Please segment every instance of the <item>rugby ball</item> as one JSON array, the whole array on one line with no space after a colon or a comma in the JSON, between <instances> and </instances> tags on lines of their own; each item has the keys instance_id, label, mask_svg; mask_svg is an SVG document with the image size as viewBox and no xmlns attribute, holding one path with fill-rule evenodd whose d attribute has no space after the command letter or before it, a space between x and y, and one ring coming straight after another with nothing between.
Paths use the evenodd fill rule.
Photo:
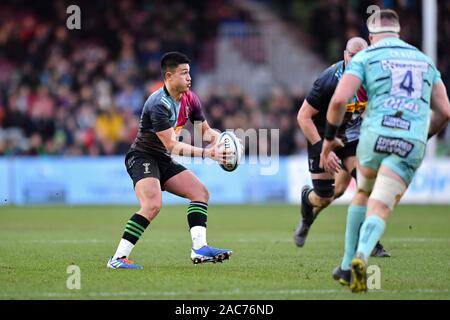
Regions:
<instances>
[{"instance_id":1,"label":"rugby ball","mask_svg":"<svg viewBox=\"0 0 450 320\"><path fill-rule=\"evenodd\" d=\"M224 164L220 164L220 167L224 170L230 172L235 170L238 166L240 162L242 154L242 148L241 144L239 140L233 132L229 131L224 131L226 132L222 132L217 140L217 145L223 143L222 147L226 150L230 150L236 155Z\"/></svg>"}]
</instances>

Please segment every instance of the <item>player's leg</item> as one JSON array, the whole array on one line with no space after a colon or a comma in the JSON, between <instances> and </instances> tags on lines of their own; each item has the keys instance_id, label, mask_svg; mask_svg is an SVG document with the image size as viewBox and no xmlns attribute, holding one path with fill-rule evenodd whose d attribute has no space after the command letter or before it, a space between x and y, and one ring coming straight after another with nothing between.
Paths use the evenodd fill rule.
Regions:
<instances>
[{"instance_id":1,"label":"player's leg","mask_svg":"<svg viewBox=\"0 0 450 320\"><path fill-rule=\"evenodd\" d=\"M119 248L114 257L124 256L128 257L132 249L152 220L156 217L160 210L162 202L162 196L160 187L160 183L158 179L149 177L138 181L135 187L135 191L140 207L139 211L130 218L126 225L123 237L121 237L131 243L130 248L123 251Z\"/></svg>"},{"instance_id":2,"label":"player's leg","mask_svg":"<svg viewBox=\"0 0 450 320\"><path fill-rule=\"evenodd\" d=\"M393 149L394 154L383 156L373 189L368 202L368 208L365 220L361 227L357 250L355 257L352 261L352 274L355 278L354 283L351 287L352 291L357 292L366 291L365 275L365 268L368 262L368 258L375 245L383 233L386 225L386 222L392 211L406 190L423 159L425 152L425 144L419 141L409 141L402 139L402 144L398 144L397 149ZM380 139L376 139L375 146L372 145L372 150L381 150L385 143L379 147L377 144ZM384 154L381 151L377 154ZM391 139L396 142L395 138Z\"/></svg>"},{"instance_id":3,"label":"player's leg","mask_svg":"<svg viewBox=\"0 0 450 320\"><path fill-rule=\"evenodd\" d=\"M345 239L344 254L340 266L336 267L333 272L333 278L344 285L350 285L351 271L351 262L355 254L359 238L359 230L364 221L367 207L368 196L371 192L376 175L375 170L363 178L361 174L358 170L358 188L348 208L347 214L346 225Z\"/></svg>"},{"instance_id":4,"label":"player's leg","mask_svg":"<svg viewBox=\"0 0 450 320\"><path fill-rule=\"evenodd\" d=\"M134 268L143 268L127 259L139 239L143 234L150 223L160 211L162 199L159 177L159 168L156 160L141 154L135 154L126 157L126 162L127 170L135 185L135 192L140 205L139 211L132 215L125 225L125 229L114 256L109 259L107 266L114 269L123 268L129 269Z\"/></svg>"},{"instance_id":5,"label":"player's leg","mask_svg":"<svg viewBox=\"0 0 450 320\"><path fill-rule=\"evenodd\" d=\"M360 234L355 257L351 260L351 265L353 280L351 286L352 292L363 292L367 290L366 281L366 269L368 262L368 258L383 234L387 220L394 207L407 188L406 182L398 175L387 167L382 165L378 171L373 189L368 200L367 211L366 216L360 230ZM373 169L363 167L359 169L366 177L373 172Z\"/></svg>"},{"instance_id":6,"label":"player's leg","mask_svg":"<svg viewBox=\"0 0 450 320\"><path fill-rule=\"evenodd\" d=\"M350 174L351 170L340 170L337 174L332 175L324 171L319 165L320 161L320 157L314 156L314 152L312 157L309 153L309 168L313 183L313 189L308 186L304 186L302 190L302 200L301 209L302 217L294 232L294 243L301 248L304 244L310 228L312 224L322 210L329 206L332 201L343 194L347 188L352 178ZM347 146L339 150L339 157L345 160L346 168L355 168L355 155L356 143Z\"/></svg>"},{"instance_id":7,"label":"player's leg","mask_svg":"<svg viewBox=\"0 0 450 320\"><path fill-rule=\"evenodd\" d=\"M346 152L343 156L343 160L342 160L345 170L340 170L336 176L335 199L342 195L347 188L352 177L357 181L357 160L355 155L356 151L356 146L351 148L347 148ZM349 222L350 226L354 226L354 221L358 221L360 216L363 220L364 218L366 210L366 204L359 206L356 204L350 204L348 211L347 222ZM379 241L370 255L374 257L391 257L391 255L383 246ZM354 254L347 251L345 251L343 260L347 260L350 268L350 261ZM356 249L356 244L355 246L351 240L351 248ZM359 198L362 196L357 194L354 196ZM346 175L342 174L342 172L348 173ZM354 232L349 231L351 235ZM367 202L361 201L365 204ZM356 202L360 202L357 199ZM348 257L348 259L344 258Z\"/></svg>"},{"instance_id":8,"label":"player's leg","mask_svg":"<svg viewBox=\"0 0 450 320\"><path fill-rule=\"evenodd\" d=\"M337 173L335 175L335 190L334 195L332 200L334 201L336 199L340 197L344 194L348 187L351 181L352 177L352 175L346 170L342 169Z\"/></svg>"},{"instance_id":9,"label":"player's leg","mask_svg":"<svg viewBox=\"0 0 450 320\"><path fill-rule=\"evenodd\" d=\"M336 181L334 197L333 200L338 198L344 194L349 185L353 176L356 182L356 164L357 166L356 152L358 141L354 141L335 151L337 155L341 161L341 166L342 168L335 176Z\"/></svg>"},{"instance_id":10,"label":"player's leg","mask_svg":"<svg viewBox=\"0 0 450 320\"><path fill-rule=\"evenodd\" d=\"M407 182L405 182L401 176L383 164L379 169L374 187L368 202L368 207L365 221L361 228L361 235L358 246L357 253L363 254L364 257L368 257L372 251L384 230L385 224L393 209L407 188Z\"/></svg>"},{"instance_id":11,"label":"player's leg","mask_svg":"<svg viewBox=\"0 0 450 320\"><path fill-rule=\"evenodd\" d=\"M310 228L318 214L321 210L329 205L333 199L334 189L334 177L328 173L312 173L311 175L313 184L313 188L307 185L302 188L301 205L300 209L301 213L301 218L294 232L293 238L295 243L298 247L303 247L309 232Z\"/></svg>"},{"instance_id":12,"label":"player's leg","mask_svg":"<svg viewBox=\"0 0 450 320\"><path fill-rule=\"evenodd\" d=\"M328 173L313 173L311 175L313 187L308 190L305 197L305 202L313 207L314 216L316 216L332 202L334 198L335 186L335 180L334 176Z\"/></svg>"},{"instance_id":13,"label":"player's leg","mask_svg":"<svg viewBox=\"0 0 450 320\"><path fill-rule=\"evenodd\" d=\"M165 182L164 187L165 190L171 193L188 199L191 201L187 210L187 218L193 242L193 247L197 249L203 246L207 245L206 236L207 217L209 194L206 188L192 172L185 170L172 177Z\"/></svg>"},{"instance_id":14,"label":"player's leg","mask_svg":"<svg viewBox=\"0 0 450 320\"><path fill-rule=\"evenodd\" d=\"M334 177L320 168L320 161L321 143L318 143L308 148L308 159L309 169L313 184L313 189L308 185L303 186L301 193L301 205L300 209L301 213L301 219L296 228L293 236L295 244L299 247L303 247L310 228L317 214L331 203L334 193Z\"/></svg>"},{"instance_id":15,"label":"player's leg","mask_svg":"<svg viewBox=\"0 0 450 320\"><path fill-rule=\"evenodd\" d=\"M309 199L312 204L314 204L314 212L316 216L333 201L341 196L346 190L353 176L356 180L356 155L357 141L349 144L337 150L336 154L342 162L342 169L337 174L331 175L325 172L319 167L317 167L316 161L309 160L311 164L310 169L313 181L316 174L318 174L316 179L321 179L325 180L330 179L335 180L335 184L332 190L329 184L324 184L321 191L318 187L313 187L317 194L311 193ZM331 200L328 196L332 193ZM314 195L320 195L316 199ZM318 194L318 191L323 194Z\"/></svg>"},{"instance_id":16,"label":"player's leg","mask_svg":"<svg viewBox=\"0 0 450 320\"><path fill-rule=\"evenodd\" d=\"M191 258L194 263L209 262L220 262L229 258L232 252L231 250L214 248L207 245L206 232L208 213L208 208L209 194L207 189L193 173L187 170L184 170L169 178L164 184L164 189L171 193L191 200L187 210L187 218L192 240Z\"/></svg>"},{"instance_id":17,"label":"player's leg","mask_svg":"<svg viewBox=\"0 0 450 320\"><path fill-rule=\"evenodd\" d=\"M369 134L361 134L359 143L352 145L352 149L346 154L341 156L344 165L348 172L351 172L352 176L356 179L357 185L357 191L354 196L351 203L348 208L346 224L345 241L344 255L340 266L336 267L333 273L333 278L337 280L342 284L348 285L351 284L351 262L354 257L359 238L360 228L364 221L367 208L368 197L372 191L376 175L376 172L381 163L382 156L373 154L370 145L376 138ZM361 171L362 166L372 168L372 170L365 170ZM356 161L355 152L358 156Z\"/></svg>"}]
</instances>

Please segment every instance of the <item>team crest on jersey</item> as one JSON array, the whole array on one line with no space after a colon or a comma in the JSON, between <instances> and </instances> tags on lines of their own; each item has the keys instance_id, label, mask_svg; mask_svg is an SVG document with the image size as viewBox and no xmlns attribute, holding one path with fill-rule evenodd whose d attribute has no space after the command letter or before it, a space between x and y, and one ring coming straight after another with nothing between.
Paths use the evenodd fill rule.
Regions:
<instances>
[{"instance_id":1,"label":"team crest on jersey","mask_svg":"<svg viewBox=\"0 0 450 320\"><path fill-rule=\"evenodd\" d=\"M148 163L144 163L142 164L144 167L144 174L148 174L151 173L150 169L150 165L152 164Z\"/></svg>"}]
</instances>

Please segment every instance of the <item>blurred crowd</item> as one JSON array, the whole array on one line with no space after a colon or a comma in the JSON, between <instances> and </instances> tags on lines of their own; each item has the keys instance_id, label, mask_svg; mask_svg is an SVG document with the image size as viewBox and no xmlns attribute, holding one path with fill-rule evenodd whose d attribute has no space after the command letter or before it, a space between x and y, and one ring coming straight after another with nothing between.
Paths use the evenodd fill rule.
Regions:
<instances>
[{"instance_id":1,"label":"blurred crowd","mask_svg":"<svg viewBox=\"0 0 450 320\"><path fill-rule=\"evenodd\" d=\"M368 17L367 10L369 6L376 5L382 8L392 8L398 13L402 27L401 34L402 39L419 48L422 48L422 0L324 0L316 1L282 0L273 3L280 15L285 19L295 25L299 25L309 33L310 44L317 54L330 64L341 59L347 40L355 36L362 36L368 40L368 32L366 26L366 18L361 17ZM447 91L450 92L450 18L450 0L438 0L438 50L437 67L441 72L443 80L447 87ZM437 155L450 155L450 127L438 135Z\"/></svg>"},{"instance_id":2,"label":"blurred crowd","mask_svg":"<svg viewBox=\"0 0 450 320\"><path fill-rule=\"evenodd\" d=\"M170 6L162 0L150 1L87 1L76 1L81 9L81 30L70 30L66 27L67 7L72 4L68 1L42 1L31 4L24 0L1 1L0 8L0 155L109 155L125 153L136 136L138 121L144 101L149 94L162 85L159 62L163 53L169 51L180 51L188 55L192 61L191 68L194 79L198 68L212 68L214 53L200 54L202 50L211 51L211 46L207 45L216 34L217 25L222 21L247 18L244 13L227 0L200 1L171 1Z\"/></svg>"},{"instance_id":3,"label":"blurred crowd","mask_svg":"<svg viewBox=\"0 0 450 320\"><path fill-rule=\"evenodd\" d=\"M81 30L66 29L67 8L71 3L63 0L34 2L31 6L26 0L11 0L0 3L0 155L116 155L125 153L136 135L141 108L147 96L161 85L159 62L163 53L169 51L182 51L192 59L191 72L195 82L196 74L214 67L214 38L221 21L249 21L250 15L236 6L233 1L221 0L171 1L169 7L164 0L144 1L81 0L76 2L81 8ZM232 84L226 87L224 95L214 91L200 97L211 126L216 129L239 128L246 130L252 128L280 129L280 154L286 155L303 152L306 146L306 140L296 126L296 114L305 94L303 90L296 92L285 92L282 88L274 87L270 95L262 101L257 101ZM287 13L282 10L288 21L301 17L306 24L303 28L318 37L311 44L329 63L339 59L346 38L365 33L359 17L365 15L365 1L344 1L300 2L292 0L280 2L287 8L294 8ZM420 1L392 1L392 3L417 3L413 5L399 6L406 39L420 46L420 24L415 22L420 16L417 6ZM442 19L440 25L440 67L447 85L450 72L449 47L444 41L450 34L450 21ZM450 14L450 4L440 1L440 15ZM351 4L355 11L345 10ZM296 15L299 9L304 13Z\"/></svg>"}]
</instances>

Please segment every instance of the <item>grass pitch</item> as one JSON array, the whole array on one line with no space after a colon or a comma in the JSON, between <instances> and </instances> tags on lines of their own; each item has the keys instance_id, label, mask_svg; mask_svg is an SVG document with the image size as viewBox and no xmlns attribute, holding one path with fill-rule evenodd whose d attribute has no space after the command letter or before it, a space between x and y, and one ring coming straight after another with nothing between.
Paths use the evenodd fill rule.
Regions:
<instances>
[{"instance_id":1,"label":"grass pitch","mask_svg":"<svg viewBox=\"0 0 450 320\"><path fill-rule=\"evenodd\" d=\"M362 294L352 294L347 287L342 287L331 278L331 271L339 263L343 248L346 206L332 206L323 212L312 228L304 249L296 248L292 240L292 232L299 219L299 207L286 205L246 206L221 206L211 205L209 210L208 239L210 245L234 250L233 256L222 264L193 265L190 259L191 243L186 220L186 206L165 206L133 250L131 259L144 266L144 270L112 270L106 268L107 259L115 250L127 220L137 207L0 207L0 299L450 299L450 206L401 206L396 209L381 241L392 254L392 258L372 258L369 263L378 265L381 270L381 289ZM81 290L69 290L65 284L68 278L67 267L73 264L79 266L81 271Z\"/></svg>"}]
</instances>

